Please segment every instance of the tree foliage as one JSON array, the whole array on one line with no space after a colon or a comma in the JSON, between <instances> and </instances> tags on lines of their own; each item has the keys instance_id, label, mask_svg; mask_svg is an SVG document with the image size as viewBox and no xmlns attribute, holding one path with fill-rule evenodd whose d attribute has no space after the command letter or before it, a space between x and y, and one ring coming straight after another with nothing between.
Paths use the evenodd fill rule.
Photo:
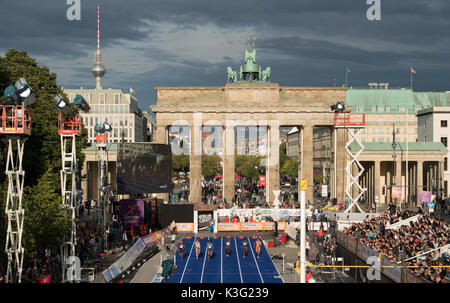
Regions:
<instances>
[{"instance_id":1,"label":"tree foliage","mask_svg":"<svg viewBox=\"0 0 450 303\"><path fill-rule=\"evenodd\" d=\"M221 164L222 160L220 156L218 155L207 155L205 154L201 156L202 162L202 174L205 178L209 178L213 177L222 173L222 168Z\"/></svg>"},{"instance_id":2,"label":"tree foliage","mask_svg":"<svg viewBox=\"0 0 450 303\"><path fill-rule=\"evenodd\" d=\"M178 155L172 154L172 166L173 170L178 171L176 172L182 171L186 172L189 170L190 162L189 155L186 155L182 153L183 154Z\"/></svg>"},{"instance_id":3,"label":"tree foliage","mask_svg":"<svg viewBox=\"0 0 450 303\"><path fill-rule=\"evenodd\" d=\"M32 133L25 141L23 161L23 168L25 172L23 204L25 209L24 238L25 255L47 246L55 247L62 243L62 236L70 226L69 221L56 209L62 205L60 178L60 172L62 164L61 157L60 137L58 133L58 113L53 100L56 95L60 94L68 100L67 96L56 82L57 75L45 66L39 66L35 59L29 57L26 51L11 49L6 52L4 57L0 57L0 89L1 93L8 85L13 84L20 78L25 78L34 91L37 101L29 107L31 111ZM77 140L77 150L78 168L81 172L84 159L82 149L87 146L87 131L82 125L82 135ZM0 141L0 169L5 170L8 141L5 135ZM5 174L0 174L0 196L2 200L0 204L4 210L5 204L7 185L5 187L6 178ZM6 231L4 223L7 220L3 217L0 221L0 238L4 239ZM0 99L0 104L6 104L6 99L3 95ZM0 257L4 257L4 250L0 250ZM71 105L73 111L77 112L75 107ZM4 216L4 211L0 212L0 216Z\"/></svg>"},{"instance_id":4,"label":"tree foliage","mask_svg":"<svg viewBox=\"0 0 450 303\"><path fill-rule=\"evenodd\" d=\"M287 155L286 148L287 150L286 142L284 142L280 144L279 149L279 166L282 167L284 166L285 162L289 159Z\"/></svg>"},{"instance_id":5,"label":"tree foliage","mask_svg":"<svg viewBox=\"0 0 450 303\"><path fill-rule=\"evenodd\" d=\"M236 155L235 158L235 171L240 175L247 178L258 178L260 174L259 171L263 168L261 165L261 157L252 155Z\"/></svg>"},{"instance_id":6,"label":"tree foliage","mask_svg":"<svg viewBox=\"0 0 450 303\"><path fill-rule=\"evenodd\" d=\"M297 177L298 175L298 162L294 159L291 158L287 159L281 169L281 173L284 174L294 177Z\"/></svg>"}]
</instances>

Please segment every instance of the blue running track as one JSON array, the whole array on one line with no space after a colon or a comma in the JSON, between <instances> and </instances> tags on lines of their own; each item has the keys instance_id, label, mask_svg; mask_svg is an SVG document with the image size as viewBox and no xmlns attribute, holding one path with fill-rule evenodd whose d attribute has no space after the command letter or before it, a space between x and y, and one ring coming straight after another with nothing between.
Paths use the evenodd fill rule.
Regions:
<instances>
[{"instance_id":1,"label":"blue running track","mask_svg":"<svg viewBox=\"0 0 450 303\"><path fill-rule=\"evenodd\" d=\"M194 245L195 237L190 239L184 238L183 241L185 247L182 260L177 249L176 255L176 262L177 266L172 277L167 281L162 283L284 283L271 259L269 254L263 243L260 256L258 260L254 245L255 240L247 237L250 245L247 254L244 259L241 243L242 244L243 239L237 238L231 238L231 249L230 256L226 257L224 242L225 238L210 238L199 239L201 246L201 250L197 261L196 257ZM214 247L213 253L212 257L208 260L206 246L208 239L210 239Z\"/></svg>"}]
</instances>

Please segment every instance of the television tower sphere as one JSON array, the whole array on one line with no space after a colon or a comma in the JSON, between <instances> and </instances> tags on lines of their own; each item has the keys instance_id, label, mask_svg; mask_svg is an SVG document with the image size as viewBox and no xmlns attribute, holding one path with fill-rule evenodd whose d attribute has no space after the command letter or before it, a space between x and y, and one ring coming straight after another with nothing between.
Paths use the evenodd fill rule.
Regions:
<instances>
[{"instance_id":1,"label":"television tower sphere","mask_svg":"<svg viewBox=\"0 0 450 303\"><path fill-rule=\"evenodd\" d=\"M95 63L91 70L94 76L97 77L102 77L105 73L106 70L101 61L101 53L96 53L95 56Z\"/></svg>"}]
</instances>

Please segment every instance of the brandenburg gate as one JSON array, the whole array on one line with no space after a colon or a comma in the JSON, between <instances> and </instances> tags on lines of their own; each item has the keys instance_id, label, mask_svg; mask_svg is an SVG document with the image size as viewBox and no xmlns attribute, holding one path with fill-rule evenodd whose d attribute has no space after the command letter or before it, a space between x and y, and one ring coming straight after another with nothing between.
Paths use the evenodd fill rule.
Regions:
<instances>
[{"instance_id":1,"label":"brandenburg gate","mask_svg":"<svg viewBox=\"0 0 450 303\"><path fill-rule=\"evenodd\" d=\"M279 165L280 127L298 127L299 140L298 175L299 179L306 179L308 183L306 199L313 202L313 129L317 126L331 128L332 138L336 138L337 147L335 157L337 176L343 176L346 160L346 154L344 148L347 136L344 129L334 129L334 112L330 107L340 101L345 103L346 87L284 87L270 81L270 67L263 71L255 61L256 54L251 41L249 49L245 53L245 62L240 68L240 80L237 82L237 72L228 67L228 83L220 87L156 87L158 101L151 108L156 115L157 125L155 143L169 144L169 127L189 126L190 136L190 193L189 202L194 203L201 203L202 199L201 175L202 131L203 126L215 126L223 129L222 137L224 149L223 156L223 195L226 202L231 203L234 193L235 163L235 127L247 126L267 127L266 180L266 202L274 202L274 190L279 190ZM345 181L343 177L333 181L333 173L329 184L336 184L336 188L332 188L332 195L342 201L345 197Z\"/></svg>"}]
</instances>

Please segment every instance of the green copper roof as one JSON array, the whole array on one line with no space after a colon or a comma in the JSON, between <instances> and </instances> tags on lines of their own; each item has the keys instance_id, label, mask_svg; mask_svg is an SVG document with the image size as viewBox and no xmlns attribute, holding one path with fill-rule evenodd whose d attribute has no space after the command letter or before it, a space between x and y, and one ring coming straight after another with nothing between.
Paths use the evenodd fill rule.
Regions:
<instances>
[{"instance_id":1,"label":"green copper roof","mask_svg":"<svg viewBox=\"0 0 450 303\"><path fill-rule=\"evenodd\" d=\"M117 151L117 144L119 143L108 143L107 150L108 151ZM82 150L85 151L97 151L98 147L97 149L96 143L91 143L91 145Z\"/></svg>"},{"instance_id":2,"label":"green copper roof","mask_svg":"<svg viewBox=\"0 0 450 303\"><path fill-rule=\"evenodd\" d=\"M408 151L437 151L448 152L447 148L440 142L408 142ZM364 146L364 151L393 151L392 144L391 142L365 142L361 144L365 145ZM402 151L406 151L406 142L397 142L396 152ZM358 143L352 143L350 146L351 151L357 151L360 149Z\"/></svg>"},{"instance_id":3,"label":"green copper roof","mask_svg":"<svg viewBox=\"0 0 450 303\"><path fill-rule=\"evenodd\" d=\"M346 104L349 106L353 106L353 112L373 114L380 114L384 113L389 114L406 113L406 107L408 108L408 112L414 112L413 94L411 90L389 89L349 89L346 94ZM405 108L402 112L400 107Z\"/></svg>"},{"instance_id":4,"label":"green copper roof","mask_svg":"<svg viewBox=\"0 0 450 303\"><path fill-rule=\"evenodd\" d=\"M418 110L436 106L450 106L450 93L440 92L413 92L409 89L349 89L346 94L346 102L348 106L353 106L353 112L357 113L376 114L404 114L408 109L408 113L417 113Z\"/></svg>"}]
</instances>

